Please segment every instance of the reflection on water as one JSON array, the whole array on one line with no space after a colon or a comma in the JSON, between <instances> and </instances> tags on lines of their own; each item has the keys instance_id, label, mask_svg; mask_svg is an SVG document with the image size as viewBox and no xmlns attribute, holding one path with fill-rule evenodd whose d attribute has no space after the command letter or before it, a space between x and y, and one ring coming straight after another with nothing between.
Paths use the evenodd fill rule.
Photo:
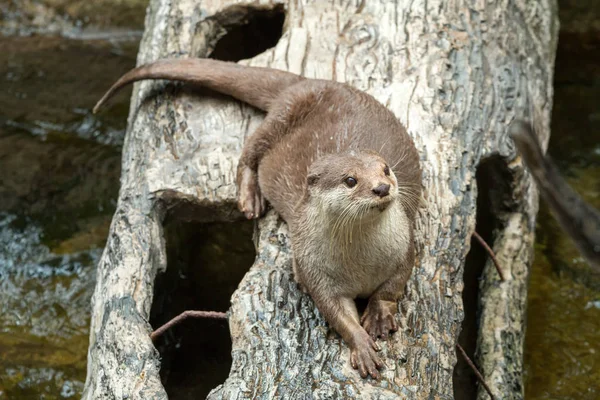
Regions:
<instances>
[{"instance_id":1,"label":"reflection on water","mask_svg":"<svg viewBox=\"0 0 600 400\"><path fill-rule=\"evenodd\" d=\"M6 121L5 126L16 131L23 131L42 138L46 138L53 133L58 132L70 132L81 138L93 140L99 143L118 145L122 145L123 135L123 130L110 126L106 126L92 114L90 110L74 108L71 113L81 118L65 123L56 123L40 120L10 120Z\"/></svg>"}]
</instances>

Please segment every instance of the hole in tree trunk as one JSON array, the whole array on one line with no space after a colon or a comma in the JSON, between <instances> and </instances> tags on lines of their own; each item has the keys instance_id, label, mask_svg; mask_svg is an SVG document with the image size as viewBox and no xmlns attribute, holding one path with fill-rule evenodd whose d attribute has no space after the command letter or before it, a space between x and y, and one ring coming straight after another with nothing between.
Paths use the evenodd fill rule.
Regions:
<instances>
[{"instance_id":1,"label":"hole in tree trunk","mask_svg":"<svg viewBox=\"0 0 600 400\"><path fill-rule=\"evenodd\" d=\"M255 251L252 240L253 222L200 224L174 221L165 226L165 233L167 249L167 271L156 278L154 299L151 312L151 325L155 329L186 310L225 311L229 309L231 295L254 261ZM209 392L227 378L231 365L231 342L227 319L194 319L190 318L171 328L156 340L155 344L161 355L161 379L170 399L190 399L205 398Z\"/></svg>"},{"instance_id":2,"label":"hole in tree trunk","mask_svg":"<svg viewBox=\"0 0 600 400\"><path fill-rule=\"evenodd\" d=\"M478 192L477 200L476 231L492 248L496 231L503 229L506 214L516 207L511 195L511 183L514 179L503 158L499 156L494 156L480 162L476 175ZM470 250L466 258L463 276L464 286L462 295L464 311L464 317L458 341L472 361L477 365L475 355L479 326L478 312L479 306L479 283L485 264L489 258L488 254L482 246L475 238L471 238ZM457 352L457 362L453 375L454 399L459 400L469 400L477 398L477 378L460 353Z\"/></svg>"},{"instance_id":3,"label":"hole in tree trunk","mask_svg":"<svg viewBox=\"0 0 600 400\"><path fill-rule=\"evenodd\" d=\"M218 311L225 312L230 308L230 297L255 260L255 251L252 239L254 222L218 223L205 224L180 220L211 220L217 214L224 218L237 211L221 206L216 209L204 206L199 208L186 202L174 201L167 196L170 222L165 227L167 258L167 271L156 278L153 304L151 312L151 326L155 329L186 310ZM171 328L156 340L155 344L161 355L161 379L170 399L190 399L205 398L212 389L225 381L231 368L231 341L227 320L187 319ZM217 25L217 39L209 58L228 61L236 61L251 58L275 46L282 35L285 16L283 4L268 7L241 5L231 6L210 18Z\"/></svg>"},{"instance_id":4,"label":"hole in tree trunk","mask_svg":"<svg viewBox=\"0 0 600 400\"><path fill-rule=\"evenodd\" d=\"M218 41L209 57L215 59L227 61L237 61L251 58L275 46L282 35L285 18L285 11L282 4L278 4L272 7L238 6L229 7L213 17L226 32Z\"/></svg>"}]
</instances>

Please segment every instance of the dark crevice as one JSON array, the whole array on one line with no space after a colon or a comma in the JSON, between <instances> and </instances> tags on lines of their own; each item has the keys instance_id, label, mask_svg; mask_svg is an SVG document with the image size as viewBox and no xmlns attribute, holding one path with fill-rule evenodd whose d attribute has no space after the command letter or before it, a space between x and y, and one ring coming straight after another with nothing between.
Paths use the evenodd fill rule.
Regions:
<instances>
[{"instance_id":1,"label":"dark crevice","mask_svg":"<svg viewBox=\"0 0 600 400\"><path fill-rule=\"evenodd\" d=\"M165 232L168 266L166 272L156 278L150 324L155 329L187 309L225 312L230 308L230 297L254 261L255 252L252 240L253 223L248 221L234 224L224 223L207 224L172 221L165 226ZM188 319L168 330L154 342L161 355L161 379L170 399L188 399L205 398L209 392L227 378L231 365L231 341L227 320L201 319Z\"/></svg>"},{"instance_id":2,"label":"dark crevice","mask_svg":"<svg viewBox=\"0 0 600 400\"><path fill-rule=\"evenodd\" d=\"M178 193L161 193L165 212L165 231L167 259L167 271L156 278L150 322L154 330L186 310L220 311L225 312L229 309L231 296L255 259L255 251L252 237L254 226L250 221L230 223L201 223L193 221L237 220L240 216L235 207L199 205L193 197L188 198ZM188 319L166 331L155 343L161 358L161 380L171 400L205 398L212 389L225 381L231 368L231 340L227 320L201 319ZM275 46L281 37L286 14L282 4L273 6L234 5L223 10L198 25L192 53L205 56L203 49L211 49L210 58L228 61L236 61L251 58Z\"/></svg>"},{"instance_id":3,"label":"dark crevice","mask_svg":"<svg viewBox=\"0 0 600 400\"><path fill-rule=\"evenodd\" d=\"M254 57L275 46L278 42L282 35L285 18L285 11L282 3L271 7L263 7L243 5L232 6L224 10L213 17L215 21L226 33L218 40L209 56L210 58L227 61L237 61Z\"/></svg>"},{"instance_id":4,"label":"dark crevice","mask_svg":"<svg viewBox=\"0 0 600 400\"><path fill-rule=\"evenodd\" d=\"M477 199L476 232L492 247L497 232L504 228L507 212L511 212L517 206L513 199L512 192L512 183L515 178L507 168L505 160L499 156L494 156L480 162L476 175L478 192ZM462 296L464 311L464 317L458 341L472 361L477 365L475 356L479 326L479 295L480 281L485 264L489 258L487 252L476 239L471 238L470 250L466 258L463 276L464 286ZM457 363L455 367L453 376L454 396L455 400L469 400L477 398L477 378L462 356L457 351Z\"/></svg>"}]
</instances>

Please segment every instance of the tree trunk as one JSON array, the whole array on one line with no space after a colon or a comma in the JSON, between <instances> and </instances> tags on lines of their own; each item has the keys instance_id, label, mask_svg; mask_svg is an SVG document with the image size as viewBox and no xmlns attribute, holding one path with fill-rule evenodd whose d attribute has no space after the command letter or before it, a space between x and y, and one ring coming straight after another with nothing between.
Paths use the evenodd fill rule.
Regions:
<instances>
[{"instance_id":1,"label":"tree trunk","mask_svg":"<svg viewBox=\"0 0 600 400\"><path fill-rule=\"evenodd\" d=\"M362 379L349 365L349 349L337 335L327 335L328 327L308 295L300 293L291 276L291 255L286 225L272 211L258 222L256 261L233 295L229 318L233 361L229 378L210 393L209 398L368 398L453 399L453 373L457 359L455 348L463 318L463 272L472 234L476 228L478 191L487 201L478 208L490 217L480 221L508 279L502 283L489 261L485 264L480 285L476 360L493 392L500 398L523 398L522 361L528 267L532 261L537 192L507 136L507 126L516 117L529 118L547 144L552 100L552 77L558 26L556 0L470 1L459 0L399 1L262 1L229 9L237 1L151 0L147 13L145 34L140 46L138 65L168 56L208 57L224 34L264 13L285 11L284 33L275 46L241 64L283 69L309 77L345 81L373 95L395 113L406 126L421 154L425 203L418 215L416 236L417 262L400 306L401 329L383 346L382 357L387 362L380 382ZM234 221L242 218L235 208L234 172L243 141L262 120L262 114L231 99L211 95L159 81L135 84L123 154L122 185L107 244L99 266L93 304L85 398L167 398L159 377L160 359L149 337L149 316L156 273L167 268L162 223L166 217L211 221ZM213 55L236 57L248 50L234 40ZM487 398L480 388L478 398Z\"/></svg>"}]
</instances>

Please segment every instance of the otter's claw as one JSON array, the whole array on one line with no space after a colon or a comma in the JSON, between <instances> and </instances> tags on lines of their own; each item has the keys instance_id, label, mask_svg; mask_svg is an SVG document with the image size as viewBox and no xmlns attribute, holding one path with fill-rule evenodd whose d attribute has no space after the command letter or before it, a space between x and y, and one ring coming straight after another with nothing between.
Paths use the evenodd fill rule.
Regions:
<instances>
[{"instance_id":1,"label":"otter's claw","mask_svg":"<svg viewBox=\"0 0 600 400\"><path fill-rule=\"evenodd\" d=\"M266 208L266 202L262 195L259 186L256 172L247 167L242 170L238 184L238 207L245 215L247 219L259 218L264 212Z\"/></svg>"},{"instance_id":2,"label":"otter's claw","mask_svg":"<svg viewBox=\"0 0 600 400\"><path fill-rule=\"evenodd\" d=\"M398 326L395 317L397 310L397 304L395 301L377 300L371 300L369 303L361 319L361 324L372 338L373 339L380 337L383 339L387 338L390 331L395 333L398 329Z\"/></svg>"},{"instance_id":3,"label":"otter's claw","mask_svg":"<svg viewBox=\"0 0 600 400\"><path fill-rule=\"evenodd\" d=\"M378 370L383 367L383 363L376 353L376 351L380 351L382 349L366 334L355 344L351 346L351 352L350 361L353 368L358 370L362 378L366 378L370 374L375 380L380 380L381 376Z\"/></svg>"}]
</instances>

